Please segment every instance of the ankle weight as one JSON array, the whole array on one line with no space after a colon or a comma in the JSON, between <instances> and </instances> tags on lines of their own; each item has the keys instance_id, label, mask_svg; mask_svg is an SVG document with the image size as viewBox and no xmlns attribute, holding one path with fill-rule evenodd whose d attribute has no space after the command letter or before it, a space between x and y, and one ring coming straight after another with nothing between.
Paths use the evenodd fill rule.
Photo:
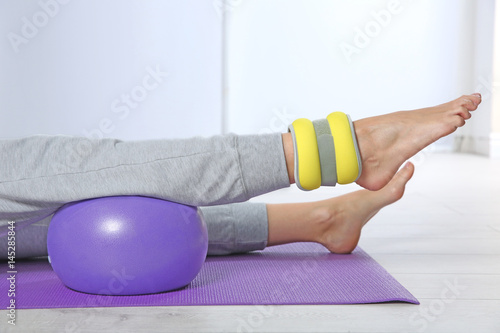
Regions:
<instances>
[{"instance_id":1,"label":"ankle weight","mask_svg":"<svg viewBox=\"0 0 500 333\"><path fill-rule=\"evenodd\" d=\"M312 190L322 186L334 186L338 183L347 184L356 181L361 174L361 159L352 121L349 116L342 112L333 112L324 119L312 121L302 118L296 120L288 127L293 139L294 151L295 180L298 187L302 190Z\"/></svg>"}]
</instances>

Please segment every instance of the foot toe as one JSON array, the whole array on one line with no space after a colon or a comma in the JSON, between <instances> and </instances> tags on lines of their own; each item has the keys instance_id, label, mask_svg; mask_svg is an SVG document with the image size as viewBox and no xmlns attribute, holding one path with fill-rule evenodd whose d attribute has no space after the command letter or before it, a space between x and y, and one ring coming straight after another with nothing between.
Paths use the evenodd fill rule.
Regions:
<instances>
[{"instance_id":1,"label":"foot toe","mask_svg":"<svg viewBox=\"0 0 500 333\"><path fill-rule=\"evenodd\" d=\"M470 99L473 105L473 108L469 110L473 111L476 110L480 103L481 103L482 99L482 98L481 94L477 93L474 94L465 96L468 99Z\"/></svg>"},{"instance_id":2,"label":"foot toe","mask_svg":"<svg viewBox=\"0 0 500 333\"><path fill-rule=\"evenodd\" d=\"M467 111L473 111L477 109L477 104L473 101L472 97L474 96L463 96L460 100L460 107L461 107Z\"/></svg>"},{"instance_id":3,"label":"foot toe","mask_svg":"<svg viewBox=\"0 0 500 333\"><path fill-rule=\"evenodd\" d=\"M482 99L482 97L480 93L475 93L471 95L475 104L478 105L481 103Z\"/></svg>"},{"instance_id":4,"label":"foot toe","mask_svg":"<svg viewBox=\"0 0 500 333\"><path fill-rule=\"evenodd\" d=\"M386 193L382 193L382 196L385 196L386 203L392 203L402 198L407 182L412 178L414 171L414 166L412 162L407 162L403 168L397 172L393 178L386 187L385 187L380 191L384 191Z\"/></svg>"},{"instance_id":5,"label":"foot toe","mask_svg":"<svg viewBox=\"0 0 500 333\"><path fill-rule=\"evenodd\" d=\"M454 119L453 125L455 126L455 130L460 127L464 126L466 122L465 123L465 118L464 116L460 114L457 114L453 117Z\"/></svg>"}]
</instances>

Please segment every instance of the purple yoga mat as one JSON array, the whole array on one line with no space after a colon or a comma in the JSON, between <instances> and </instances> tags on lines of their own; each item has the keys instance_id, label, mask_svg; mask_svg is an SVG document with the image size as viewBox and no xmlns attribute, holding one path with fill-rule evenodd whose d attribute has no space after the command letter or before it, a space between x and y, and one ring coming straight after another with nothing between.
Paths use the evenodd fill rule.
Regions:
<instances>
[{"instance_id":1,"label":"purple yoga mat","mask_svg":"<svg viewBox=\"0 0 500 333\"><path fill-rule=\"evenodd\" d=\"M263 251L239 255L208 257L200 273L187 287L174 291L149 295L127 296L103 296L80 293L65 287L55 274L47 260L36 260L16 263L16 309L138 306L201 305L285 304L350 304L398 301L419 304L418 300L401 285L383 268L359 247L351 255L330 254L323 246L313 243L296 243L267 248ZM6 278L0 278L0 293L7 295L8 284ZM9 301L6 297L1 297L1 308L5 309ZM126 288L126 279L122 279L122 285ZM5 264L1 275L5 276Z\"/></svg>"}]
</instances>

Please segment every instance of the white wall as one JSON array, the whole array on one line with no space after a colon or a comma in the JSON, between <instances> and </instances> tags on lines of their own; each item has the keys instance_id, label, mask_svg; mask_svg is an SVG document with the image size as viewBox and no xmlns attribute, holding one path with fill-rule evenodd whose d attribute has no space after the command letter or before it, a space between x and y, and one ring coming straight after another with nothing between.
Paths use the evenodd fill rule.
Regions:
<instances>
[{"instance_id":1,"label":"white wall","mask_svg":"<svg viewBox=\"0 0 500 333\"><path fill-rule=\"evenodd\" d=\"M398 110L430 106L451 100L465 93L472 93L475 87L474 66L474 54L476 22L474 0L432 0L406 1L376 0L372 1L310 0L241 0L227 11L228 19L226 30L227 44L226 59L228 131L246 133L286 130L286 125L296 117L323 118L332 111L340 110L350 114L355 119ZM443 149L452 150L454 140L447 138L439 142ZM373 37L365 37L367 28ZM486 8L493 6L491 1L487 1ZM353 53L342 51L350 48Z\"/></svg>"},{"instance_id":2,"label":"white wall","mask_svg":"<svg viewBox=\"0 0 500 333\"><path fill-rule=\"evenodd\" d=\"M96 134L127 139L183 137L224 133L257 133L285 131L287 125L297 117L321 118L335 110L346 111L355 119L402 109L410 109L437 104L476 90L486 93L493 90L491 74L494 0L370 0L206 0L71 0L0 0L0 137L18 137L38 133L84 135ZM493 98L485 100L476 116L454 136L460 145L450 138L440 141L439 148L447 150L460 146L463 150L487 153L488 149L480 143L486 140L491 126ZM169 74L157 84L147 76L157 68ZM127 107L123 99L133 94L139 101ZM13 34L26 38L24 43L12 45ZM147 96L142 96L144 79L148 85ZM34 31L27 28L34 22L41 26ZM354 53L346 55L349 46ZM391 12L390 19L382 14Z\"/></svg>"},{"instance_id":3,"label":"white wall","mask_svg":"<svg viewBox=\"0 0 500 333\"><path fill-rule=\"evenodd\" d=\"M490 156L496 158L500 158L500 1L496 1L495 16L494 41L494 52L493 69L491 89L492 100L491 105L492 115L491 119L492 125L492 132L490 136Z\"/></svg>"},{"instance_id":4,"label":"white wall","mask_svg":"<svg viewBox=\"0 0 500 333\"><path fill-rule=\"evenodd\" d=\"M93 0L24 0L14 1L0 0L0 137L18 137L38 133L84 135L99 135L98 131L108 137L139 139L217 134L221 132L222 38L222 19L210 1L184 0L109 0L105 1ZM155 80L148 72L164 72ZM126 95L132 100L126 104Z\"/></svg>"},{"instance_id":5,"label":"white wall","mask_svg":"<svg viewBox=\"0 0 500 333\"><path fill-rule=\"evenodd\" d=\"M472 48L473 56L473 71L474 91L479 91L482 95L482 103L479 110L464 128L460 129L459 134L458 146L460 147L461 151L478 153L492 157L491 144L491 140L493 109L493 78L492 74L493 58L493 51L495 12L495 0L481 0L475 2L474 10L471 13L476 23L474 27L474 43Z\"/></svg>"}]
</instances>

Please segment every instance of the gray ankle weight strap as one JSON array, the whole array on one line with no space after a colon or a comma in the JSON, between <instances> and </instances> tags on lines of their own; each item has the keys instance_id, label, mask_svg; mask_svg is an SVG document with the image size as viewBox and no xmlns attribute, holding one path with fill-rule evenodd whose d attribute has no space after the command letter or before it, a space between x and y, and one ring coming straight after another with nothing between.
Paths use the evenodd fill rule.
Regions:
<instances>
[{"instance_id":1,"label":"gray ankle weight strap","mask_svg":"<svg viewBox=\"0 0 500 333\"><path fill-rule=\"evenodd\" d=\"M317 139L318 147L321 169L321 186L335 186L337 183L337 177L336 162L334 142L329 123L326 119L321 119L312 121L316 135Z\"/></svg>"}]
</instances>

